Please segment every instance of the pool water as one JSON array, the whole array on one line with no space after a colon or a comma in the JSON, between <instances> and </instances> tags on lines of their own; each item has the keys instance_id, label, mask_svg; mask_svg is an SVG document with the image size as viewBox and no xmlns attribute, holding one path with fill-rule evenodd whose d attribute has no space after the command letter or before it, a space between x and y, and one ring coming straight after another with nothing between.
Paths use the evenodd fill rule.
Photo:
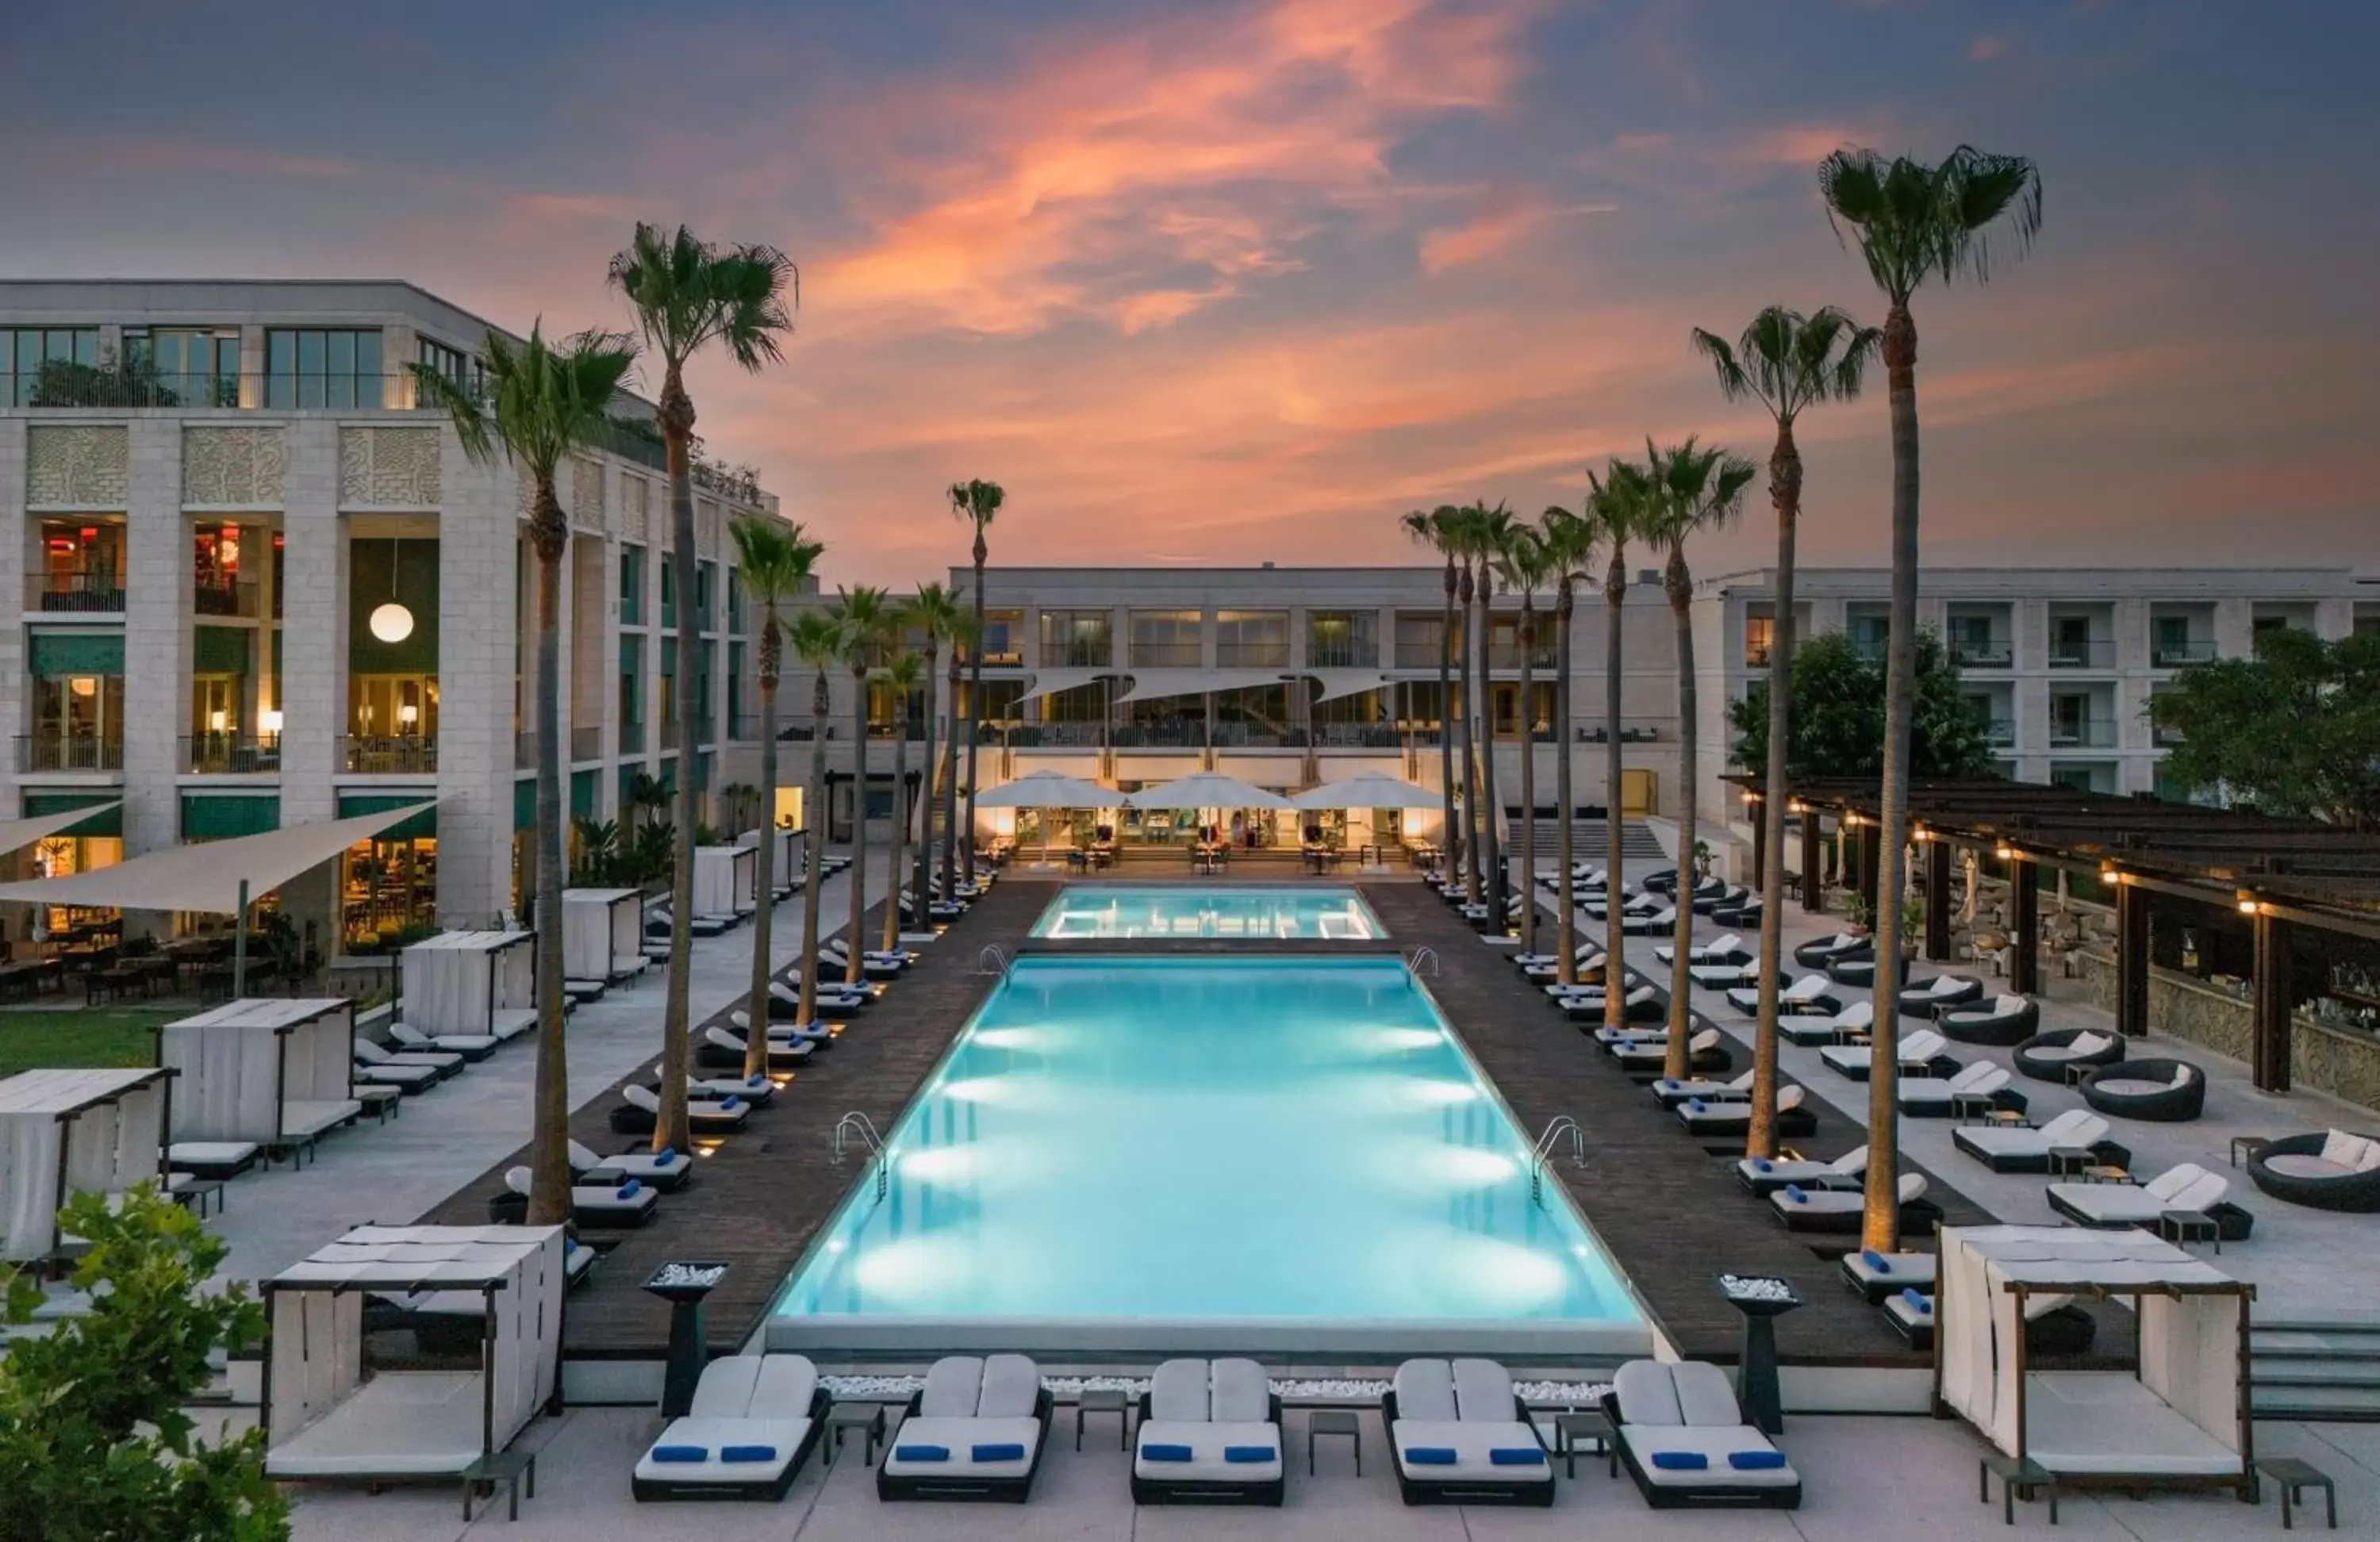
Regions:
<instances>
[{"instance_id":1,"label":"pool water","mask_svg":"<svg viewBox=\"0 0 2380 1542\"><path fill-rule=\"evenodd\" d=\"M1645 1325L1626 1286L1553 1177L1533 1199L1527 1143L1398 958L1019 959L886 1141L889 1181L882 1193L866 1173L782 1294L769 1335L772 1345L897 1343L892 1326L931 1327L908 1343L967 1346L966 1323L981 1328L980 1347L1184 1346L1183 1325L1218 1325L1218 1348L1342 1348L1327 1325L1537 1329L1527 1347L1576 1346L1580 1330L1616 1330L1622 1349L1645 1342ZM1522 1346L1440 1333L1430 1345ZM1052 1327L1038 1342L1017 1330L1027 1320Z\"/></svg>"},{"instance_id":2,"label":"pool water","mask_svg":"<svg viewBox=\"0 0 2380 1542\"><path fill-rule=\"evenodd\" d=\"M1371 941L1387 935L1375 915L1355 891L1346 887L1118 884L1074 884L1066 886L1035 924L1030 936L1052 939L1211 939Z\"/></svg>"}]
</instances>

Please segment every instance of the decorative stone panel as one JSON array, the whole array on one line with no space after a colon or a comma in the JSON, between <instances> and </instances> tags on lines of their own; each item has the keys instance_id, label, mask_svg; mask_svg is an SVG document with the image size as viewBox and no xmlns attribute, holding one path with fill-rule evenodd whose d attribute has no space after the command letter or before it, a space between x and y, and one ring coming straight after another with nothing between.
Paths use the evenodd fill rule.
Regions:
<instances>
[{"instance_id":1,"label":"decorative stone panel","mask_svg":"<svg viewBox=\"0 0 2380 1542\"><path fill-rule=\"evenodd\" d=\"M583 457L573 457L569 507L574 525L582 529L600 531L605 528L605 476L601 464Z\"/></svg>"},{"instance_id":2,"label":"decorative stone panel","mask_svg":"<svg viewBox=\"0 0 2380 1542\"><path fill-rule=\"evenodd\" d=\"M717 555L720 541L721 506L714 501L703 499L697 502L696 545L698 557L712 558Z\"/></svg>"},{"instance_id":3,"label":"decorative stone panel","mask_svg":"<svg viewBox=\"0 0 2380 1542\"><path fill-rule=\"evenodd\" d=\"M186 428L183 434L182 502L188 506L275 507L283 504L286 459L282 429L280 427Z\"/></svg>"},{"instance_id":4,"label":"decorative stone panel","mask_svg":"<svg viewBox=\"0 0 2380 1542\"><path fill-rule=\"evenodd\" d=\"M341 503L345 505L434 508L443 502L441 430L426 428L347 428L340 430Z\"/></svg>"},{"instance_id":5,"label":"decorative stone panel","mask_svg":"<svg viewBox=\"0 0 2380 1542\"><path fill-rule=\"evenodd\" d=\"M129 463L128 429L121 424L29 425L26 446L26 500L29 507L125 509L128 497Z\"/></svg>"},{"instance_id":6,"label":"decorative stone panel","mask_svg":"<svg viewBox=\"0 0 2380 1542\"><path fill-rule=\"evenodd\" d=\"M622 480L623 501L620 533L624 539L641 542L647 539L649 531L649 504L651 484L648 479L635 475L625 475Z\"/></svg>"}]
</instances>

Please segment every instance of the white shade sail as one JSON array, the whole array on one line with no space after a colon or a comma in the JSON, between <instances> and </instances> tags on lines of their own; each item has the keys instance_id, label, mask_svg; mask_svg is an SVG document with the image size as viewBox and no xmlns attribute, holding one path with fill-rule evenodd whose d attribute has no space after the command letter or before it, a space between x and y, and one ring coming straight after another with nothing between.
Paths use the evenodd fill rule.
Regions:
<instances>
[{"instance_id":1,"label":"white shade sail","mask_svg":"<svg viewBox=\"0 0 2380 1542\"><path fill-rule=\"evenodd\" d=\"M1043 770L982 790L976 799L978 807L1039 808L1053 807L1113 807L1123 801L1117 792L1089 781Z\"/></svg>"},{"instance_id":2,"label":"white shade sail","mask_svg":"<svg viewBox=\"0 0 2380 1542\"><path fill-rule=\"evenodd\" d=\"M1212 772L1202 772L1128 795L1123 801L1131 807L1146 809L1253 808L1285 809L1294 807L1288 799L1234 778Z\"/></svg>"},{"instance_id":3,"label":"white shade sail","mask_svg":"<svg viewBox=\"0 0 2380 1542\"><path fill-rule=\"evenodd\" d=\"M36 817L18 820L0 820L0 856L37 842L92 817L120 807L120 799Z\"/></svg>"},{"instance_id":4,"label":"white shade sail","mask_svg":"<svg viewBox=\"0 0 2380 1542\"><path fill-rule=\"evenodd\" d=\"M240 910L242 883L251 903L376 833L435 807L435 798L395 808L217 841L167 847L108 867L64 877L0 884L0 900L51 905L234 914ZM74 810L74 820L88 818L93 809Z\"/></svg>"},{"instance_id":5,"label":"white shade sail","mask_svg":"<svg viewBox=\"0 0 2380 1542\"><path fill-rule=\"evenodd\" d=\"M1411 808L1436 807L1442 802L1441 794L1398 778L1377 773L1365 773L1342 781L1324 783L1295 794L1290 801L1298 808L1313 810L1364 808Z\"/></svg>"},{"instance_id":6,"label":"white shade sail","mask_svg":"<svg viewBox=\"0 0 2380 1542\"><path fill-rule=\"evenodd\" d=\"M1115 674L1113 669L1075 667L1042 669L1036 672L1031 685L1018 698L1020 702L1067 691Z\"/></svg>"},{"instance_id":7,"label":"white shade sail","mask_svg":"<svg viewBox=\"0 0 2380 1542\"><path fill-rule=\"evenodd\" d=\"M1315 704L1386 687L1391 683L1389 677L1377 670L1341 668L1328 668L1304 671L1304 677L1315 681L1317 688L1311 699Z\"/></svg>"},{"instance_id":8,"label":"white shade sail","mask_svg":"<svg viewBox=\"0 0 2380 1542\"><path fill-rule=\"evenodd\" d=\"M1247 668L1210 669L1191 667L1171 668L1156 667L1126 671L1132 685L1115 698L1118 705L1169 698L1237 690L1259 686L1277 685L1293 677L1287 669Z\"/></svg>"}]
</instances>

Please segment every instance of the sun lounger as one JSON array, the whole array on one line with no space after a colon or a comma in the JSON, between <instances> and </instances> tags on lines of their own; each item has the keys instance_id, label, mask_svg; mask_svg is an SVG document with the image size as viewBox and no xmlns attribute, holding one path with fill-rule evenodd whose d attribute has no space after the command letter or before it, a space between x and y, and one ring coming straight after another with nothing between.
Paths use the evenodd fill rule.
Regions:
<instances>
[{"instance_id":1,"label":"sun lounger","mask_svg":"<svg viewBox=\"0 0 2380 1542\"><path fill-rule=\"evenodd\" d=\"M648 1187L663 1192L675 1192L690 1181L694 1163L687 1154L670 1149L660 1152L638 1150L604 1158L576 1140L569 1142L567 1158L574 1178L583 1184L617 1184L633 1177Z\"/></svg>"},{"instance_id":2,"label":"sun lounger","mask_svg":"<svg viewBox=\"0 0 2380 1542\"><path fill-rule=\"evenodd\" d=\"M571 1220L583 1229L623 1229L639 1226L650 1220L658 1205L658 1191L633 1178L623 1178L615 1184L575 1184L570 1191ZM528 1198L532 1187L531 1171L526 1164L507 1168L504 1180L508 1192Z\"/></svg>"},{"instance_id":3,"label":"sun lounger","mask_svg":"<svg viewBox=\"0 0 2380 1542\"><path fill-rule=\"evenodd\" d=\"M1941 1035L1929 1029L1910 1034L1897 1041L1897 1065L1903 1075L1926 1075L1949 1046ZM1836 1045L1825 1047L1819 1056L1828 1068L1852 1080L1864 1083L1869 1079L1874 1050L1871 1045Z\"/></svg>"},{"instance_id":4,"label":"sun lounger","mask_svg":"<svg viewBox=\"0 0 2380 1542\"><path fill-rule=\"evenodd\" d=\"M2024 996L2002 993L1986 1002L1972 1002L1962 1006L1936 1012L1935 1016L1945 1036L1957 1042L2010 1048L2031 1038L2038 1030L2039 1010L2037 1004Z\"/></svg>"},{"instance_id":5,"label":"sun lounger","mask_svg":"<svg viewBox=\"0 0 2380 1542\"><path fill-rule=\"evenodd\" d=\"M1864 999L1854 1002L1832 1016L1793 1017L1780 1014L1779 1031L1782 1038L1800 1048L1838 1043L1849 1037L1872 1033L1874 1024L1874 1005L1872 1000Z\"/></svg>"},{"instance_id":6,"label":"sun lounger","mask_svg":"<svg viewBox=\"0 0 2380 1542\"><path fill-rule=\"evenodd\" d=\"M995 1354L988 1357L951 1356L931 1366L922 1389L913 1396L877 1474L880 1500L996 1500L1022 1503L1028 1498L1051 1420L1051 1401L1034 1361L1019 1354Z\"/></svg>"},{"instance_id":7,"label":"sun lounger","mask_svg":"<svg viewBox=\"0 0 2380 1542\"><path fill-rule=\"evenodd\" d=\"M1841 1005L1829 992L1832 983L1823 974L1811 974L1795 980L1778 994L1779 1014L1832 1016L1841 1011ZM1755 1015L1759 1009L1759 987L1748 985L1727 991L1728 1002L1739 1011L1748 1015Z\"/></svg>"},{"instance_id":8,"label":"sun lounger","mask_svg":"<svg viewBox=\"0 0 2380 1542\"><path fill-rule=\"evenodd\" d=\"M1234 1502L1280 1506L1286 1488L1281 1405L1262 1367L1253 1360L1182 1358L1159 1365L1142 1401L1130 1488L1135 1503Z\"/></svg>"},{"instance_id":9,"label":"sun lounger","mask_svg":"<svg viewBox=\"0 0 2380 1542\"><path fill-rule=\"evenodd\" d=\"M1839 932L1798 945L1793 951L1794 962L1804 969L1823 970L1828 963L1844 958L1862 955L1873 956L1873 939L1865 936Z\"/></svg>"},{"instance_id":10,"label":"sun lounger","mask_svg":"<svg viewBox=\"0 0 2380 1542\"><path fill-rule=\"evenodd\" d=\"M739 1068L747 1063L747 1039L722 1027L714 1026L704 1029L703 1041L696 1048L696 1063L700 1066L715 1068ZM781 1039L771 1037L767 1050L767 1070L784 1074L796 1071L814 1054L814 1045L806 1039Z\"/></svg>"},{"instance_id":11,"label":"sun lounger","mask_svg":"<svg viewBox=\"0 0 2380 1542\"><path fill-rule=\"evenodd\" d=\"M1901 1083L1897 1089L1897 1104L1902 1114L1912 1117L1949 1117L1962 1101L1988 1100L1996 1106L2022 1110L2025 1104L2022 1094L2009 1090L2011 1078L2008 1070L1991 1062L1977 1061L1949 1078L1915 1079Z\"/></svg>"},{"instance_id":12,"label":"sun lounger","mask_svg":"<svg viewBox=\"0 0 2380 1542\"><path fill-rule=\"evenodd\" d=\"M1689 950L1687 960L1689 965L1742 964L1750 961L1753 955L1740 936L1730 933ZM1655 949L1656 957L1662 965L1675 962L1675 948L1666 944Z\"/></svg>"},{"instance_id":13,"label":"sun lounger","mask_svg":"<svg viewBox=\"0 0 2380 1542\"><path fill-rule=\"evenodd\" d=\"M1650 1506L1658 1509L1694 1503L1741 1503L1792 1510L1801 1503L1802 1479L1768 1439L1744 1419L1725 1373L1706 1363L1639 1360L1622 1365L1602 1403L1613 1433L1614 1450Z\"/></svg>"},{"instance_id":14,"label":"sun lounger","mask_svg":"<svg viewBox=\"0 0 2380 1542\"><path fill-rule=\"evenodd\" d=\"M1747 963L1727 963L1723 964L1690 964L1688 967L1689 977L1694 987L1701 990L1722 990L1739 988L1748 983L1756 983L1757 971Z\"/></svg>"},{"instance_id":15,"label":"sun lounger","mask_svg":"<svg viewBox=\"0 0 2380 1542\"><path fill-rule=\"evenodd\" d=\"M1673 1080L1665 1076L1655 1080L1649 1088L1655 1099L1662 1108L1672 1108L1688 1101L1698 1099L1708 1104L1750 1098L1755 1072L1748 1070L1731 1080L1723 1082L1702 1078Z\"/></svg>"},{"instance_id":16,"label":"sun lounger","mask_svg":"<svg viewBox=\"0 0 2380 1542\"><path fill-rule=\"evenodd\" d=\"M1768 1196L1773 1213L1791 1231L1805 1232L1857 1232L1865 1205L1864 1188L1808 1190L1791 1184ZM1898 1204L1905 1208L1923 1198L1929 1185L1924 1173L1904 1173L1897 1183Z\"/></svg>"},{"instance_id":17,"label":"sun lounger","mask_svg":"<svg viewBox=\"0 0 2380 1542\"><path fill-rule=\"evenodd\" d=\"M1938 1261L1936 1255L1925 1253L1879 1253L1870 1249L1846 1255L1840 1264L1848 1283L1873 1305L1909 1288L1929 1293L1934 1287Z\"/></svg>"},{"instance_id":18,"label":"sun lounger","mask_svg":"<svg viewBox=\"0 0 2380 1542\"><path fill-rule=\"evenodd\" d=\"M1688 1133L1699 1138L1737 1137L1749 1131L1753 1105L1747 1100L1708 1103L1692 1099L1679 1106L1676 1113ZM1777 1132L1791 1138L1805 1137L1815 1133L1815 1114L1804 1106L1806 1092L1801 1086L1789 1084L1779 1089L1777 1100Z\"/></svg>"},{"instance_id":19,"label":"sun lounger","mask_svg":"<svg viewBox=\"0 0 2380 1542\"><path fill-rule=\"evenodd\" d=\"M441 1080L460 1072L465 1062L460 1054L439 1051L413 1051L393 1052L369 1039L358 1037L352 1042L353 1058L358 1065L374 1067L401 1066L427 1067Z\"/></svg>"},{"instance_id":20,"label":"sun lounger","mask_svg":"<svg viewBox=\"0 0 2380 1542\"><path fill-rule=\"evenodd\" d=\"M485 1059L503 1041L493 1035L431 1035L423 1033L402 1022L393 1022L387 1026L391 1038L406 1050L425 1053L443 1052L458 1055L467 1062L476 1062Z\"/></svg>"},{"instance_id":21,"label":"sun lounger","mask_svg":"<svg viewBox=\"0 0 2380 1542\"><path fill-rule=\"evenodd\" d=\"M1667 1035L1650 1040L1608 1046L1608 1051L1622 1069L1633 1074L1658 1075L1665 1069L1667 1059ZM1704 1028L1693 1033L1687 1040L1688 1068L1724 1068L1731 1062L1731 1056L1720 1047L1720 1037L1716 1029Z\"/></svg>"},{"instance_id":22,"label":"sun lounger","mask_svg":"<svg viewBox=\"0 0 2380 1542\"><path fill-rule=\"evenodd\" d=\"M874 960L864 957L861 961L862 978L875 980L890 980L898 977L907 967L906 963ZM839 977L847 976L849 966L846 955L822 947L818 956L821 981L830 974Z\"/></svg>"},{"instance_id":23,"label":"sun lounger","mask_svg":"<svg viewBox=\"0 0 2380 1542\"><path fill-rule=\"evenodd\" d=\"M631 1492L637 1500L706 1499L781 1500L820 1437L830 1400L810 1361L798 1354L733 1355L712 1361L704 1368L686 1415L673 1421L636 1464Z\"/></svg>"},{"instance_id":24,"label":"sun lounger","mask_svg":"<svg viewBox=\"0 0 2380 1542\"><path fill-rule=\"evenodd\" d=\"M254 1142L227 1141L220 1142L174 1142L166 1148L169 1168L205 1181L226 1181L246 1172L256 1162L261 1147Z\"/></svg>"},{"instance_id":25,"label":"sun lounger","mask_svg":"<svg viewBox=\"0 0 2380 1542\"><path fill-rule=\"evenodd\" d=\"M1494 1361L1470 1358L1448 1360L1424 1358L1401 1364L1383 1400L1383 1415L1402 1497L1408 1505L1440 1503L1551 1506L1555 1475L1545 1447L1504 1368Z\"/></svg>"},{"instance_id":26,"label":"sun lounger","mask_svg":"<svg viewBox=\"0 0 2380 1542\"><path fill-rule=\"evenodd\" d=\"M716 1100L689 1099L688 1111L689 1128L696 1135L728 1135L742 1131L749 1118L750 1105L735 1098ZM622 1102L610 1110L610 1125L616 1134L650 1134L656 1126L661 1101L653 1089L632 1083L622 1088Z\"/></svg>"},{"instance_id":27,"label":"sun lounger","mask_svg":"<svg viewBox=\"0 0 2380 1542\"><path fill-rule=\"evenodd\" d=\"M1811 1188L1855 1188L1860 1184L1868 1159L1868 1147L1864 1144L1832 1161L1797 1160L1755 1158L1739 1159L1734 1169L1739 1182L1756 1196L1765 1196L1791 1185Z\"/></svg>"},{"instance_id":28,"label":"sun lounger","mask_svg":"<svg viewBox=\"0 0 2380 1542\"><path fill-rule=\"evenodd\" d=\"M1623 915L1622 932L1628 935L1660 935L1674 929L1677 921L1676 906L1669 905L1644 915Z\"/></svg>"},{"instance_id":29,"label":"sun lounger","mask_svg":"<svg viewBox=\"0 0 2380 1542\"><path fill-rule=\"evenodd\" d=\"M756 1109L768 1106L774 1095L775 1086L765 1074L718 1077L689 1077L688 1087L690 1098L721 1100L737 1099ZM665 1078L664 1065L656 1063L651 1070L656 1085Z\"/></svg>"},{"instance_id":30,"label":"sun lounger","mask_svg":"<svg viewBox=\"0 0 2380 1542\"><path fill-rule=\"evenodd\" d=\"M832 1048L835 1031L820 1024L801 1025L792 1022L771 1022L766 1026L766 1037L773 1043L806 1046L817 1050ZM750 1015L741 1008L731 1010L728 1026L735 1035L748 1036L750 1029Z\"/></svg>"},{"instance_id":31,"label":"sun lounger","mask_svg":"<svg viewBox=\"0 0 2380 1542\"><path fill-rule=\"evenodd\" d=\"M2102 1228L2147 1227L2155 1230L2166 1211L2206 1212L2225 1199L2229 1185L2226 1177L2192 1163L2181 1163L2140 1186L2118 1184L2056 1183L2046 1185L2046 1199L2053 1209L2082 1226Z\"/></svg>"},{"instance_id":32,"label":"sun lounger","mask_svg":"<svg viewBox=\"0 0 2380 1542\"><path fill-rule=\"evenodd\" d=\"M1655 987L1648 985L1637 985L1628 990L1622 997L1623 1020L1643 1023L1660 1023L1667 1016L1667 1005ZM1605 1011L1605 991L1602 988L1581 987L1555 995L1557 1002L1573 1021L1601 1021Z\"/></svg>"},{"instance_id":33,"label":"sun lounger","mask_svg":"<svg viewBox=\"0 0 2380 1542\"><path fill-rule=\"evenodd\" d=\"M435 1067L415 1064L381 1063L371 1064L358 1062L353 1068L353 1082L358 1085L394 1087L407 1097L428 1091L443 1078Z\"/></svg>"},{"instance_id":34,"label":"sun lounger","mask_svg":"<svg viewBox=\"0 0 2380 1542\"><path fill-rule=\"evenodd\" d=\"M1954 1145L1967 1155L1983 1161L1995 1172L2036 1172L2048 1171L2050 1153L2058 1148L2087 1148L2096 1147L2108 1136L2109 1123L2087 1109L2068 1110L2037 1129L2010 1128L1996 1126L1962 1126L1952 1131Z\"/></svg>"},{"instance_id":35,"label":"sun lounger","mask_svg":"<svg viewBox=\"0 0 2380 1542\"><path fill-rule=\"evenodd\" d=\"M1921 983L1904 990L1899 999L1900 1010L1906 1014L1925 1017L1982 999L1985 988L1981 981L1973 978L1945 975Z\"/></svg>"}]
</instances>

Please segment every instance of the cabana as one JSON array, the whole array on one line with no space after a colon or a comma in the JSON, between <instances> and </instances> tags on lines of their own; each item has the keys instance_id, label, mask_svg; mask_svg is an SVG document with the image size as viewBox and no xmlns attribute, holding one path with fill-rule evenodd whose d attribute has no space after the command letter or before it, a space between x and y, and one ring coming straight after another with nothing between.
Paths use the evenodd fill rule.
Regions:
<instances>
[{"instance_id":1,"label":"cabana","mask_svg":"<svg viewBox=\"0 0 2380 1542\"><path fill-rule=\"evenodd\" d=\"M159 1028L158 1062L179 1075L181 1094L171 1106L170 1140L179 1142L249 1142L277 1152L302 1148L331 1128L354 1120L362 1107L353 1095L353 1004L346 999L256 998L235 1002Z\"/></svg>"},{"instance_id":2,"label":"cabana","mask_svg":"<svg viewBox=\"0 0 2380 1542\"><path fill-rule=\"evenodd\" d=\"M2248 1365L2253 1288L2146 1232L2012 1226L1943 1229L1936 1305L1936 1401L1972 1424L2005 1454L2034 1463L2061 1486L2117 1487L2233 1487L2244 1500L2255 1495ZM2021 1326L2031 1300L2050 1295L2130 1297L2139 1317L2137 1371L2034 1371Z\"/></svg>"},{"instance_id":3,"label":"cabana","mask_svg":"<svg viewBox=\"0 0 2380 1542\"><path fill-rule=\"evenodd\" d=\"M563 933L565 980L610 984L643 974L648 965L642 953L642 892L636 889L570 888L564 891Z\"/></svg>"},{"instance_id":4,"label":"cabana","mask_svg":"<svg viewBox=\"0 0 2380 1542\"><path fill-rule=\"evenodd\" d=\"M556 1393L565 1296L565 1233L561 1227L366 1226L358 1227L261 1284L268 1321L262 1402L268 1445L264 1469L271 1477L360 1480L455 1479L482 1456L502 1451ZM365 1370L364 1297L369 1294L412 1298L417 1308L480 1321L475 1367Z\"/></svg>"},{"instance_id":5,"label":"cabana","mask_svg":"<svg viewBox=\"0 0 2380 1542\"><path fill-rule=\"evenodd\" d=\"M758 847L753 845L719 845L698 847L691 902L696 917L741 918L756 909Z\"/></svg>"},{"instance_id":6,"label":"cabana","mask_svg":"<svg viewBox=\"0 0 2380 1542\"><path fill-rule=\"evenodd\" d=\"M401 953L400 1016L408 1026L429 1035L490 1035L508 1040L536 1026L536 975L537 932L515 931L445 931L407 947Z\"/></svg>"},{"instance_id":7,"label":"cabana","mask_svg":"<svg viewBox=\"0 0 2380 1542\"><path fill-rule=\"evenodd\" d=\"M772 884L777 892L772 898L789 895L802 872L795 855L795 843L799 832L790 827L771 827L765 831L758 829L745 832L737 839L737 844L757 850L765 834L776 842L771 856Z\"/></svg>"},{"instance_id":8,"label":"cabana","mask_svg":"<svg viewBox=\"0 0 2380 1542\"><path fill-rule=\"evenodd\" d=\"M118 1195L140 1181L163 1184L164 1135L170 1121L173 1071L161 1067L29 1071L0 1082L0 1262L22 1263L56 1257L64 1241L56 1218L70 1192Z\"/></svg>"}]
</instances>

